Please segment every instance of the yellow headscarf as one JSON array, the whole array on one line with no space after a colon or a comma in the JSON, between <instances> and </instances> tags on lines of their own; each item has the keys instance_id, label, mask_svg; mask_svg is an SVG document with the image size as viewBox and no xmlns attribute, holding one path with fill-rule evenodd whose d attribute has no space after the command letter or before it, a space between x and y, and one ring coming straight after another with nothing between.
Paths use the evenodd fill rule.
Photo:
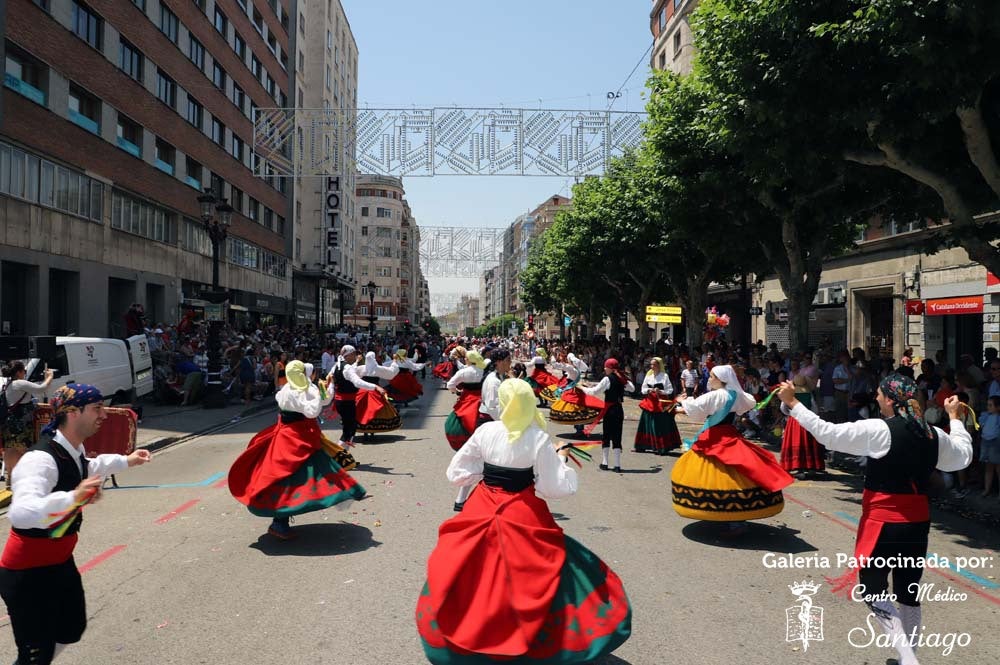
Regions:
<instances>
[{"instance_id":1,"label":"yellow headscarf","mask_svg":"<svg viewBox=\"0 0 1000 665\"><path fill-rule=\"evenodd\" d=\"M657 362L660 368L660 373L665 372L665 368L663 360L661 357L653 357L651 360ZM646 376L654 376L655 374L651 367L650 370L647 371Z\"/></svg>"},{"instance_id":2,"label":"yellow headscarf","mask_svg":"<svg viewBox=\"0 0 1000 665\"><path fill-rule=\"evenodd\" d=\"M399 348L393 356L398 360L405 360L407 357L407 350L404 348Z\"/></svg>"},{"instance_id":3,"label":"yellow headscarf","mask_svg":"<svg viewBox=\"0 0 1000 665\"><path fill-rule=\"evenodd\" d=\"M502 382L499 389L500 419L508 431L508 440L512 443L521 437L532 423L537 424L543 431L547 427L544 417L537 409L535 396L532 388L526 381L518 380L508 380Z\"/></svg>"},{"instance_id":4,"label":"yellow headscarf","mask_svg":"<svg viewBox=\"0 0 1000 665\"><path fill-rule=\"evenodd\" d=\"M473 366L479 369L484 369L487 367L487 363L479 352L474 350L466 353L466 364Z\"/></svg>"},{"instance_id":5,"label":"yellow headscarf","mask_svg":"<svg viewBox=\"0 0 1000 665\"><path fill-rule=\"evenodd\" d=\"M541 357L546 360L548 359L548 354L545 348L543 347L538 347L536 350L537 355Z\"/></svg>"}]
</instances>

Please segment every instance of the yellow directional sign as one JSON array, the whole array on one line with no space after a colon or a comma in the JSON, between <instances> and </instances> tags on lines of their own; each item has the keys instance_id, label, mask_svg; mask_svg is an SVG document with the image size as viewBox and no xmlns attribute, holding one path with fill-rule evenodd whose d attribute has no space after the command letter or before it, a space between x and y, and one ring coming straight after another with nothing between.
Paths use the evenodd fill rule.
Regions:
<instances>
[{"instance_id":1,"label":"yellow directional sign","mask_svg":"<svg viewBox=\"0 0 1000 665\"><path fill-rule=\"evenodd\" d=\"M668 306L647 306L645 310L645 315L669 315L680 316L682 313L682 309L680 306L670 305Z\"/></svg>"},{"instance_id":2,"label":"yellow directional sign","mask_svg":"<svg viewBox=\"0 0 1000 665\"><path fill-rule=\"evenodd\" d=\"M648 314L644 317L646 322L658 323L679 324L683 323L683 317L680 315L652 314Z\"/></svg>"}]
</instances>

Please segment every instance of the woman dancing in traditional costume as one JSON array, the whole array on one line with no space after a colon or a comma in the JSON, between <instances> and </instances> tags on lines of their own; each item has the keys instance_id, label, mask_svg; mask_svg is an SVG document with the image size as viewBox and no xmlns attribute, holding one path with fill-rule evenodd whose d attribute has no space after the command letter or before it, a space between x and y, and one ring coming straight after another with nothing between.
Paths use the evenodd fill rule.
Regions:
<instances>
[{"instance_id":1,"label":"woman dancing in traditional costume","mask_svg":"<svg viewBox=\"0 0 1000 665\"><path fill-rule=\"evenodd\" d=\"M651 368L645 376L641 389L644 398L639 405L641 412L634 444L634 452L652 452L658 455L666 455L668 451L681 446L681 440L673 411L676 403L669 399L673 392L673 387L668 376L665 372L662 358L654 357L651 362Z\"/></svg>"},{"instance_id":2,"label":"woman dancing in traditional costume","mask_svg":"<svg viewBox=\"0 0 1000 665\"><path fill-rule=\"evenodd\" d=\"M431 373L447 383L459 370L465 367L465 363L467 351L463 346L455 345L450 350L446 350L448 359L440 363L433 368Z\"/></svg>"},{"instance_id":3,"label":"woman dancing in traditional costume","mask_svg":"<svg viewBox=\"0 0 1000 665\"><path fill-rule=\"evenodd\" d=\"M537 410L532 389L524 381L504 381L500 388L501 421L484 424L454 457L446 473L453 484L475 488L463 513L440 526L438 544L429 557L427 581L417 602L416 621L426 657L436 665L487 665L502 662L570 665L594 662L619 647L631 633L631 609L620 579L601 559L559 529L545 501L574 494L577 488L577 474L565 461L569 445L557 450L544 429L544 420Z\"/></svg>"},{"instance_id":4,"label":"woman dancing in traditional costume","mask_svg":"<svg viewBox=\"0 0 1000 665\"><path fill-rule=\"evenodd\" d=\"M397 373L390 382L387 389L391 397L405 406L423 394L423 387L416 377L415 372L420 371L425 367L425 363L417 363L409 359L405 348L400 348L393 356L393 366L397 369Z\"/></svg>"},{"instance_id":5,"label":"woman dancing in traditional costume","mask_svg":"<svg viewBox=\"0 0 1000 665\"><path fill-rule=\"evenodd\" d=\"M531 366L528 369L528 382L532 387L535 394L539 399L539 406L544 405L544 401L541 397L541 391L548 387L557 387L559 383L559 379L549 372L546 368L546 359L540 355L536 355L532 360Z\"/></svg>"},{"instance_id":6,"label":"woman dancing in traditional costume","mask_svg":"<svg viewBox=\"0 0 1000 665\"><path fill-rule=\"evenodd\" d=\"M289 540L295 537L289 526L289 519L294 516L363 498L367 492L347 472L355 463L344 449L325 438L316 419L332 396L324 385L320 389L306 378L304 364L300 361L292 361L285 367L287 382L275 396L280 411L278 422L257 434L231 467L228 477L230 493L254 515L273 518L267 533L282 540Z\"/></svg>"},{"instance_id":7,"label":"woman dancing in traditional costume","mask_svg":"<svg viewBox=\"0 0 1000 665\"><path fill-rule=\"evenodd\" d=\"M745 440L733 424L735 417L755 407L756 399L743 391L733 368L727 364L712 367L708 381L709 392L697 398L678 397L684 411L694 422L705 422L696 440L689 440L690 449L678 459L671 473L673 505L677 514L690 519L729 522L732 535L747 529L742 521L769 517L780 513L784 505L781 490L795 481L777 462L771 454Z\"/></svg>"},{"instance_id":8,"label":"woman dancing in traditional costume","mask_svg":"<svg viewBox=\"0 0 1000 665\"><path fill-rule=\"evenodd\" d=\"M784 431L780 458L782 467L790 473L805 472L805 477L811 477L817 472L825 471L825 450L808 431L803 428L795 418L787 418ZM807 408L812 409L812 390L811 379L800 371L792 380L795 390L795 398ZM782 412L789 416L789 409L782 404Z\"/></svg>"},{"instance_id":9,"label":"woman dancing in traditional costume","mask_svg":"<svg viewBox=\"0 0 1000 665\"><path fill-rule=\"evenodd\" d=\"M954 395L943 403L950 420L950 433L926 424L916 399L918 388L913 379L899 374L890 374L880 383L876 398L882 417L835 425L822 420L797 399L795 385L787 381L782 385L779 396L793 418L827 448L852 455L867 456L861 514L853 559L862 564L839 579L831 581L834 591L866 598L871 614L898 652L900 665L916 665L915 647L921 638L923 627L919 596L923 566L919 563L927 559L930 518L928 494L934 469L951 472L966 468L972 459L972 438L962 422L962 405ZM887 579L892 572L892 593Z\"/></svg>"},{"instance_id":10,"label":"woman dancing in traditional costume","mask_svg":"<svg viewBox=\"0 0 1000 665\"><path fill-rule=\"evenodd\" d=\"M598 398L587 395L579 386L583 374L589 370L588 365L570 352L566 357L566 362L553 363L554 368L562 370L568 381L565 386L557 388L551 386L541 391L541 396L547 400L551 394L553 401L550 407L549 418L553 423L574 425L578 434L583 435L584 425L594 422L604 410L605 404Z\"/></svg>"},{"instance_id":11,"label":"woman dancing in traditional costume","mask_svg":"<svg viewBox=\"0 0 1000 665\"><path fill-rule=\"evenodd\" d=\"M490 420L488 415L480 411L482 396L482 384L487 363L478 351L469 351L466 355L468 365L457 372L447 384L448 390L460 394L452 412L448 417L445 424L445 436L453 450L458 451L481 424ZM471 489L462 487L454 504L454 511L461 511Z\"/></svg>"},{"instance_id":12,"label":"woman dancing in traditional costume","mask_svg":"<svg viewBox=\"0 0 1000 665\"><path fill-rule=\"evenodd\" d=\"M362 434L369 439L373 434L393 431L401 427L401 418L398 411L383 393L373 390L358 390L355 394L357 425L357 432ZM397 374L395 367L387 367L378 364L375 353L370 351L365 354L365 361L363 381L378 386L382 380L391 381Z\"/></svg>"}]
</instances>

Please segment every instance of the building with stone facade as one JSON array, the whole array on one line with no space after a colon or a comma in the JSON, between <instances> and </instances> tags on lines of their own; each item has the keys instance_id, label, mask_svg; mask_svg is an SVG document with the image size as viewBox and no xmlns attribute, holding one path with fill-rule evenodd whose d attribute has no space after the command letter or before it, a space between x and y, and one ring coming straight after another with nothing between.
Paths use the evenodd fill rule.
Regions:
<instances>
[{"instance_id":1,"label":"building with stone facade","mask_svg":"<svg viewBox=\"0 0 1000 665\"><path fill-rule=\"evenodd\" d=\"M373 314L376 330L380 332L401 332L408 321L413 329L429 317L429 309L427 284L419 265L419 233L400 178L362 174L358 176L356 190L359 230L356 257L359 283L357 287L356 304L352 315L347 316L347 323L367 328Z\"/></svg>"},{"instance_id":2,"label":"building with stone facade","mask_svg":"<svg viewBox=\"0 0 1000 665\"><path fill-rule=\"evenodd\" d=\"M650 16L650 28L654 41L650 63L651 70L668 70L681 74L686 74L692 70L695 52L693 41L693 34L690 24L690 16L699 4L699 0L653 0Z\"/></svg>"},{"instance_id":3,"label":"building with stone facade","mask_svg":"<svg viewBox=\"0 0 1000 665\"><path fill-rule=\"evenodd\" d=\"M356 202L356 171L353 135L349 129L346 140L329 148L339 152L337 162L344 167L337 177L304 177L299 179L294 202L292 285L295 322L326 329L344 322L344 313L354 308L358 281L356 258L358 235L358 212ZM297 52L294 63L294 99L298 108L335 111L357 108L358 47L340 0L328 2L297 2L298 24L296 36Z\"/></svg>"},{"instance_id":4,"label":"building with stone facade","mask_svg":"<svg viewBox=\"0 0 1000 665\"><path fill-rule=\"evenodd\" d=\"M0 334L121 335L123 315L133 301L143 303L150 321L176 321L183 307L199 308L212 279L211 244L200 218L199 197L207 187L234 207L219 280L229 294L234 322L287 322L291 313L290 255L293 181L255 176L252 162L253 114L257 107L288 106L295 22L286 2L253 3L223 0L119 2L104 0L9 0L0 23L5 69L0 105Z\"/></svg>"}]
</instances>

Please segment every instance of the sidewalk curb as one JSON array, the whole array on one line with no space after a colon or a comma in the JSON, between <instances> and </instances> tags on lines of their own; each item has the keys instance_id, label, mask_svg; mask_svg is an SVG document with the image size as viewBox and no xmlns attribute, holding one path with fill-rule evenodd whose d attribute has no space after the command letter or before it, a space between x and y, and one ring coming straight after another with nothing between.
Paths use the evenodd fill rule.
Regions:
<instances>
[{"instance_id":1,"label":"sidewalk curb","mask_svg":"<svg viewBox=\"0 0 1000 665\"><path fill-rule=\"evenodd\" d=\"M234 423L231 418L191 433L170 437L155 438L140 444L136 444L136 449L145 449L152 453L160 451L177 444L207 435L225 428ZM275 403L261 403L245 409L235 417L241 420L277 408Z\"/></svg>"}]
</instances>

